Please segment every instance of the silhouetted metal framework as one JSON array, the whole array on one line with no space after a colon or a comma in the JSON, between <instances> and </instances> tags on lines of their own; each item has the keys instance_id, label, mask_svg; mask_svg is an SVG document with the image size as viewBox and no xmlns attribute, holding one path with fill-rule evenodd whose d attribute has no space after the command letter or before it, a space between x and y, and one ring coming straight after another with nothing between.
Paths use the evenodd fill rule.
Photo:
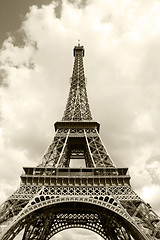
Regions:
<instances>
[{"instance_id":1,"label":"silhouetted metal framework","mask_svg":"<svg viewBox=\"0 0 160 240\"><path fill-rule=\"evenodd\" d=\"M100 138L99 131L100 124L92 119L91 113L88 102L83 64L84 48L78 44L74 49L74 64L69 95L62 121L55 123L55 136L45 153L40 164L36 167L24 167L24 172L21 176L21 183L19 189L5 201L0 208L0 240L13 240L23 229L23 235L22 240L48 240L57 233L65 229L78 227L88 229L95 232L106 240L155 240L160 239L160 219L153 211L150 205L144 202L133 190L130 184L130 178L127 168L116 168ZM85 162L86 167L74 168L70 166L71 161L83 161Z\"/></svg>"}]
</instances>

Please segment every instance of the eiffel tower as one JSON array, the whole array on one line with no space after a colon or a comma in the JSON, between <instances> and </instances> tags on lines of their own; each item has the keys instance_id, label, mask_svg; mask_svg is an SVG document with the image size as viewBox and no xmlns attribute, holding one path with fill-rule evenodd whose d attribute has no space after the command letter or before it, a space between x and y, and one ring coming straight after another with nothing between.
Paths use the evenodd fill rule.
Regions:
<instances>
[{"instance_id":1,"label":"eiffel tower","mask_svg":"<svg viewBox=\"0 0 160 240\"><path fill-rule=\"evenodd\" d=\"M84 47L79 44L73 50L74 57L73 75L72 73L69 95L65 111L61 121L55 123L55 136L45 153L40 164L36 167L24 167L24 172L21 176L21 182L20 186L16 192L8 198L0 208L0 240L12 240L22 231L22 240L48 240L57 233L68 228L83 228L88 229L98 234L105 240L155 240L160 239L160 219L152 209L150 205L144 202L133 190L130 184L130 178L127 168L116 168L107 151L103 144L99 134L100 124L93 120L88 102L83 63L84 51ZM74 167L81 163L82 167Z\"/></svg>"}]
</instances>

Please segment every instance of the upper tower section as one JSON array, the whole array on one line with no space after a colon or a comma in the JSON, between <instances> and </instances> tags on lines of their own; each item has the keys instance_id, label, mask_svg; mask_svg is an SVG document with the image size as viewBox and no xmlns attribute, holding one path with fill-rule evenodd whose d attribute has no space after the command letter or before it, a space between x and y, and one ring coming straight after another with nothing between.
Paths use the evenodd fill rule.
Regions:
<instances>
[{"instance_id":1,"label":"upper tower section","mask_svg":"<svg viewBox=\"0 0 160 240\"><path fill-rule=\"evenodd\" d=\"M75 46L73 50L73 54L75 58L74 60L73 73L72 73L70 89L66 107L65 110L62 120L63 121L85 121L92 120L91 112L89 107L87 94L86 87L86 81L84 73L83 59L84 55L84 47L79 44L77 45L79 46Z\"/></svg>"}]
</instances>

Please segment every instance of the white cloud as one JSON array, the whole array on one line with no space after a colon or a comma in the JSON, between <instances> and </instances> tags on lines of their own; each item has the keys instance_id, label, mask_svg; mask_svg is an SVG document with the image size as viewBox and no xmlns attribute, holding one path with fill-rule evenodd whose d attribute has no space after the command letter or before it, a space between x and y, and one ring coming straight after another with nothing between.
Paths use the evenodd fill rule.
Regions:
<instances>
[{"instance_id":1,"label":"white cloud","mask_svg":"<svg viewBox=\"0 0 160 240\"><path fill-rule=\"evenodd\" d=\"M19 184L18 179L23 165L34 166L38 165L42 155L53 136L52 123L61 119L67 99L69 87L69 79L71 75L73 62L72 50L79 38L86 51L84 60L90 106L95 120L101 123L101 135L104 143L115 164L122 167L129 167L134 189L145 199L152 202L156 211L160 211L158 205L159 201L157 196L160 192L159 174L158 170L160 153L159 146L160 138L159 133L160 123L159 108L160 74L159 61L160 37L159 33L160 29L160 1L153 0L147 1L130 0L115 1L93 0L87 2L85 7L79 9L78 4L69 4L64 0L60 19L56 18L54 13L55 3L39 8L32 6L22 25L24 36L24 46L16 46L12 37L6 39L0 58L2 63L1 68L3 72L3 81L9 86L1 88L1 127L2 131L1 160L3 171L1 175L1 200L4 201L7 195L11 194ZM157 189L149 200L143 192L147 189ZM156 161L152 161L152 156L156 156ZM153 170L148 170L151 165Z\"/></svg>"},{"instance_id":2,"label":"white cloud","mask_svg":"<svg viewBox=\"0 0 160 240\"><path fill-rule=\"evenodd\" d=\"M55 240L63 240L61 239L70 240L78 239L87 240L102 240L102 238L97 234L89 230L79 229L81 228L77 229L79 228L75 229L77 228L73 229L68 229L61 232L57 234L53 237L50 239Z\"/></svg>"}]
</instances>

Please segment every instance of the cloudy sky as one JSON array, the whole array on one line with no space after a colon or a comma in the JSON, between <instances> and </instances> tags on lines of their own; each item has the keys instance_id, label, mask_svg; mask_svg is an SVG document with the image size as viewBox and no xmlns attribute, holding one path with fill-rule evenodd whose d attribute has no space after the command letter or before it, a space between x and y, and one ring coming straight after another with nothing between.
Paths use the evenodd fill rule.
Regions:
<instances>
[{"instance_id":1,"label":"cloudy sky","mask_svg":"<svg viewBox=\"0 0 160 240\"><path fill-rule=\"evenodd\" d=\"M54 135L53 123L62 118L69 90L69 80L72 74L73 62L72 48L77 44L79 38L85 49L85 56L84 61L88 95L93 118L101 124L100 134L109 153L117 167L129 167L132 187L146 202L150 203L155 211L160 215L160 206L159 202L160 188L160 83L160 0L83 0L71 1L32 0L1 0L0 7L0 42L1 46L0 57L0 92L1 96L0 127L0 199L1 203L18 188L23 166L35 166L39 164L42 156ZM100 239L94 234L78 230L61 233L53 239L89 239L89 235L94 239Z\"/></svg>"}]
</instances>

